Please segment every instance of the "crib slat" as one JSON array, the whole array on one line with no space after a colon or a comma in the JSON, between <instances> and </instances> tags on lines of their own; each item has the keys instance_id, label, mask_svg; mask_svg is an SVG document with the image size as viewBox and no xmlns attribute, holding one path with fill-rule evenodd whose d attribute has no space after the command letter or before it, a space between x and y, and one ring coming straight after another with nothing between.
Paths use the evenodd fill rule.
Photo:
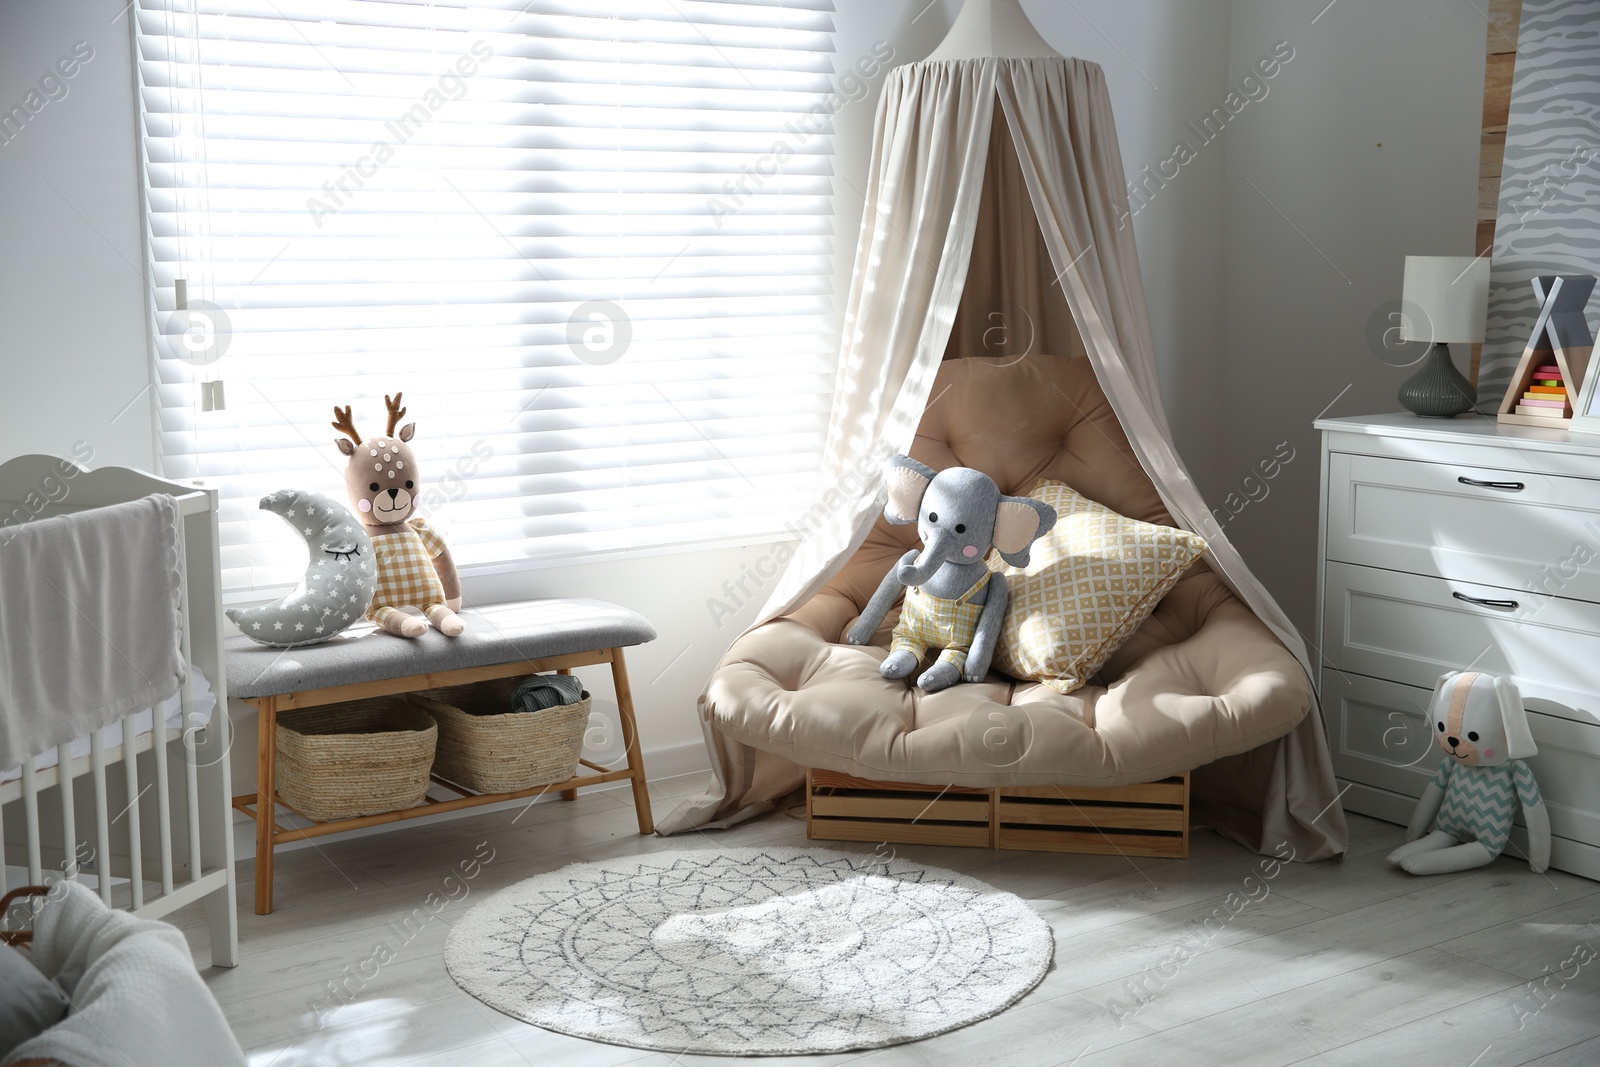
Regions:
<instances>
[{"instance_id":1,"label":"crib slat","mask_svg":"<svg viewBox=\"0 0 1600 1067\"><path fill-rule=\"evenodd\" d=\"M0 896L4 896L8 892L7 877L7 853L4 828L4 804L0 802Z\"/></svg>"},{"instance_id":2,"label":"crib slat","mask_svg":"<svg viewBox=\"0 0 1600 1067\"><path fill-rule=\"evenodd\" d=\"M167 747L166 726L159 707L153 711L153 749L155 756L154 770L159 830L159 849L162 889L162 895L170 895L174 889L173 862L171 832L171 805Z\"/></svg>"},{"instance_id":3,"label":"crib slat","mask_svg":"<svg viewBox=\"0 0 1600 1067\"><path fill-rule=\"evenodd\" d=\"M123 763L128 801L122 816L128 819L129 856L131 877L132 908L141 909L144 904L142 853L142 828L140 822L140 793L137 766L137 736L135 732L134 716L128 715L123 718ZM152 709L152 740L159 739L159 733L155 731L160 710L159 706Z\"/></svg>"},{"instance_id":4,"label":"crib slat","mask_svg":"<svg viewBox=\"0 0 1600 1067\"><path fill-rule=\"evenodd\" d=\"M190 882L198 881L203 875L201 844L200 809L196 736L199 728L194 721L194 684L191 605L189 594L188 572L186 568L179 573L182 626L180 638L183 661L188 665L181 691L181 722L184 740L186 793L188 809L188 823ZM180 525L181 550L187 559L187 530Z\"/></svg>"},{"instance_id":5,"label":"crib slat","mask_svg":"<svg viewBox=\"0 0 1600 1067\"><path fill-rule=\"evenodd\" d=\"M188 836L190 871L190 882L198 881L202 875L199 792L195 735L197 728L192 729L185 725L184 732L186 794L188 810ZM188 723L190 711L189 687L185 684L184 721Z\"/></svg>"},{"instance_id":6,"label":"crib slat","mask_svg":"<svg viewBox=\"0 0 1600 1067\"><path fill-rule=\"evenodd\" d=\"M29 885L39 885L43 882L36 777L33 759L29 757L22 762L22 793L25 811L24 832L27 844Z\"/></svg>"},{"instance_id":7,"label":"crib slat","mask_svg":"<svg viewBox=\"0 0 1600 1067\"><path fill-rule=\"evenodd\" d=\"M111 880L111 856L109 838L109 815L107 797L105 756L101 729L95 729L90 733L91 769L93 782L95 835L97 852L95 863L99 895L108 907L112 905Z\"/></svg>"},{"instance_id":8,"label":"crib slat","mask_svg":"<svg viewBox=\"0 0 1600 1067\"><path fill-rule=\"evenodd\" d=\"M62 868L64 877L69 880L76 880L79 870L75 822L75 802L73 766L69 743L58 744L58 788L61 806L65 855Z\"/></svg>"}]
</instances>

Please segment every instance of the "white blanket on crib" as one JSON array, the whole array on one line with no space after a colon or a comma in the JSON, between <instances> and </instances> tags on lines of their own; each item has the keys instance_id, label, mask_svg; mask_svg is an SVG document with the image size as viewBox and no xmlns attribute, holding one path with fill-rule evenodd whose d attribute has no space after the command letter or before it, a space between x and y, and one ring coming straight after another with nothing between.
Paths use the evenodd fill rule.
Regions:
<instances>
[{"instance_id":1,"label":"white blanket on crib","mask_svg":"<svg viewBox=\"0 0 1600 1067\"><path fill-rule=\"evenodd\" d=\"M208 726L217 702L205 673L196 665L192 670L193 699L186 716L183 708L181 691L153 708L140 711L131 716L134 740L151 732L156 721L168 729L196 730ZM112 722L101 730L102 745L109 752L131 738L125 737L125 719ZM35 771L44 771L59 764L59 747L47 749L33 758ZM90 755L92 741L87 734L73 740L69 746L69 754L75 760ZM22 765L0 768L0 787L22 776Z\"/></svg>"},{"instance_id":2,"label":"white blanket on crib","mask_svg":"<svg viewBox=\"0 0 1600 1067\"><path fill-rule=\"evenodd\" d=\"M33 962L67 994L73 1006L64 1020L11 1052L13 1060L48 1059L80 1067L243 1067L245 1059L218 1005L195 969L185 937L174 926L106 908L95 894L78 883L57 883L34 920Z\"/></svg>"},{"instance_id":3,"label":"white blanket on crib","mask_svg":"<svg viewBox=\"0 0 1600 1067\"><path fill-rule=\"evenodd\" d=\"M10 767L50 747L91 732L128 713L155 705L175 693L185 676L181 648L181 543L177 502L170 496L157 494L139 500L41 520L0 531L0 767Z\"/></svg>"}]
</instances>

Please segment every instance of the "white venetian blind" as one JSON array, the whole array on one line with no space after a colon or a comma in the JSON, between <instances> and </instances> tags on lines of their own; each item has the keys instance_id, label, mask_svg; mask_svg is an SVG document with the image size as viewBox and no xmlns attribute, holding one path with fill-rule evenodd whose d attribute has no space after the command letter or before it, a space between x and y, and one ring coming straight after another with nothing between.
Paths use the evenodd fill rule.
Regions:
<instances>
[{"instance_id":1,"label":"white venetian blind","mask_svg":"<svg viewBox=\"0 0 1600 1067\"><path fill-rule=\"evenodd\" d=\"M463 565L632 551L776 535L810 499L832 385L836 332L831 284L832 0L497 0L449 5L369 0L137 0L136 37L164 472L203 479L221 490L224 586L233 590L292 584L304 550L256 500L279 487L308 487L345 499L331 408L349 403L364 435L383 431L383 394L403 390L425 482L423 501ZM174 314L182 278L189 306L220 326L214 340ZM226 408L204 410L201 383L220 381Z\"/></svg>"}]
</instances>

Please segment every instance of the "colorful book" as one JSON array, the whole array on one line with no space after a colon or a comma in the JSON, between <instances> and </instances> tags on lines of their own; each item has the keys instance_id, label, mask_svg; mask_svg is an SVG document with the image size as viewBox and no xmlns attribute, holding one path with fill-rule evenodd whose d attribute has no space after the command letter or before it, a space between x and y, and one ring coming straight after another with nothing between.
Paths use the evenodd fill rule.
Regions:
<instances>
[{"instance_id":1,"label":"colorful book","mask_svg":"<svg viewBox=\"0 0 1600 1067\"><path fill-rule=\"evenodd\" d=\"M1528 394L1551 398L1565 398L1567 390L1562 386L1534 385L1529 388Z\"/></svg>"},{"instance_id":2,"label":"colorful book","mask_svg":"<svg viewBox=\"0 0 1600 1067\"><path fill-rule=\"evenodd\" d=\"M1535 377L1561 377L1561 372L1559 366L1552 364L1539 366L1535 371Z\"/></svg>"},{"instance_id":3,"label":"colorful book","mask_svg":"<svg viewBox=\"0 0 1600 1067\"><path fill-rule=\"evenodd\" d=\"M1520 403L1532 406L1539 407L1559 409L1563 409L1567 406L1564 399L1547 399L1534 396L1524 396Z\"/></svg>"},{"instance_id":4,"label":"colorful book","mask_svg":"<svg viewBox=\"0 0 1600 1067\"><path fill-rule=\"evenodd\" d=\"M1524 402L1518 404L1514 414L1544 418L1565 418L1564 410L1532 406Z\"/></svg>"}]
</instances>

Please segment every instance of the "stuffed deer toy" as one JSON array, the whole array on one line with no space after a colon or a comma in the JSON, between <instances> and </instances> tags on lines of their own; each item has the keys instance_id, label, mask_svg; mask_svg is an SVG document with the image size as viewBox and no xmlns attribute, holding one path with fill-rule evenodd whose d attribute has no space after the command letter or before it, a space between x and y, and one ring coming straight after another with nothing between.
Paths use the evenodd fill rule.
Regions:
<instances>
[{"instance_id":1,"label":"stuffed deer toy","mask_svg":"<svg viewBox=\"0 0 1600 1067\"><path fill-rule=\"evenodd\" d=\"M1551 844L1549 820L1534 775L1523 759L1537 754L1520 695L1511 680L1475 672L1452 672L1441 676L1430 706L1430 729L1446 756L1418 803L1406 834L1408 842L1386 858L1411 874L1438 874L1488 865L1505 850L1519 800L1528 830L1530 869L1543 873L1549 862Z\"/></svg>"},{"instance_id":2,"label":"stuffed deer toy","mask_svg":"<svg viewBox=\"0 0 1600 1067\"><path fill-rule=\"evenodd\" d=\"M941 649L937 661L917 678L916 685L928 693L942 690L962 680L980 682L987 674L1006 608L1007 591L1003 575L990 571L985 560L992 547L1012 566L1027 566L1032 542L1049 531L1058 519L1054 508L1038 500L1003 495L990 477L971 468L955 467L938 472L906 456L896 454L887 464L888 499L884 517L894 525L916 523L924 549L909 551L891 568L846 636L847 642L860 645L869 642L903 588L906 594L889 653L879 668L884 678L899 679L911 675L931 647Z\"/></svg>"},{"instance_id":3,"label":"stuffed deer toy","mask_svg":"<svg viewBox=\"0 0 1600 1067\"><path fill-rule=\"evenodd\" d=\"M402 393L391 398L385 396L388 418L385 434L365 442L355 428L349 406L334 409L334 427L348 437L335 439L337 447L348 459L345 478L349 499L372 543L377 561L377 587L366 615L386 631L406 638L417 638L429 628L424 621L399 609L408 606L419 608L441 633L453 637L462 633L465 625L455 612L462 602L455 564L443 539L424 519L413 514L420 492L421 476L409 443L416 430L412 422L395 431L407 409L401 407Z\"/></svg>"}]
</instances>

